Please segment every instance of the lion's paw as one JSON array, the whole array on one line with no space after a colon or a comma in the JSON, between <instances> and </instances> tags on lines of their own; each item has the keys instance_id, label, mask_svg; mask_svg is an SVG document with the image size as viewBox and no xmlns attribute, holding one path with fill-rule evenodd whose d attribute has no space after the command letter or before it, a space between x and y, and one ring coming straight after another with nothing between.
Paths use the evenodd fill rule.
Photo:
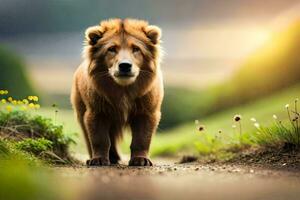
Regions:
<instances>
[{"instance_id":1,"label":"lion's paw","mask_svg":"<svg viewBox=\"0 0 300 200\"><path fill-rule=\"evenodd\" d=\"M131 158L129 162L129 166L153 166L153 165L150 159L143 157L135 157Z\"/></svg>"},{"instance_id":2,"label":"lion's paw","mask_svg":"<svg viewBox=\"0 0 300 200\"><path fill-rule=\"evenodd\" d=\"M101 157L97 157L90 159L86 161L86 165L89 166L109 166L110 164L110 163L109 159Z\"/></svg>"}]
</instances>

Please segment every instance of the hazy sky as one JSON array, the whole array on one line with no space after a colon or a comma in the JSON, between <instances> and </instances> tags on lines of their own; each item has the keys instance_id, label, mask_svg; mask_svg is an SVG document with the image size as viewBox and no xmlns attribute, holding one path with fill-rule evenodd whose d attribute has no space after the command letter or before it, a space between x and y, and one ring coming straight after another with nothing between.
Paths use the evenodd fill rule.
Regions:
<instances>
[{"instance_id":1,"label":"hazy sky","mask_svg":"<svg viewBox=\"0 0 300 200\"><path fill-rule=\"evenodd\" d=\"M167 58L178 58L241 59L246 56L268 40L275 29L279 27L284 27L300 14L300 0L183 0L129 0L125 1L119 0L89 0L85 1L73 0L47 0L43 1L37 0L0 0L0 43L1 41L1 32L13 32L3 38L1 42L12 44L23 53L33 55L54 57L58 55L67 55L75 57L79 55L81 50L84 29L93 23L94 18L98 20L95 23L103 17L126 16L137 16L148 18L162 27L164 44ZM74 31L71 25L64 31L73 33L64 35L59 34L61 28L56 28L56 23L71 22L79 16L80 22L74 22ZM32 26L39 36L28 36L27 32ZM73 12L71 16L62 17L66 14L60 10L63 8L70 9L65 12ZM3 24L12 21L7 30ZM89 9L91 10L82 15L78 10L82 12ZM54 28L54 31L46 31ZM83 27L78 26L81 22ZM105 10L104 14L100 12ZM48 13L48 16L42 13Z\"/></svg>"},{"instance_id":2,"label":"hazy sky","mask_svg":"<svg viewBox=\"0 0 300 200\"><path fill-rule=\"evenodd\" d=\"M283 28L294 19L298 17L300 12L300 0L150 0L88 0L84 1L78 0L0 0L0 41L17 48L22 53L29 55L45 56L54 57L58 55L67 55L77 57L81 50L84 28L93 25L103 18L110 17L124 17L128 16L148 19L152 22L159 25L163 30L163 40L167 58L176 58L241 59L266 42L272 36L272 31ZM62 32L71 32L66 35ZM32 27L33 32L29 33Z\"/></svg>"},{"instance_id":3,"label":"hazy sky","mask_svg":"<svg viewBox=\"0 0 300 200\"><path fill-rule=\"evenodd\" d=\"M239 23L251 25L264 25L282 12L294 6L300 0L125 0L49 0L0 0L0 34L24 34L28 32L45 32L66 31L70 30L74 31L83 29L87 26L97 23L102 19L114 17L125 17L142 18L161 26L180 27L188 25L208 26L223 25L235 23Z\"/></svg>"}]
</instances>

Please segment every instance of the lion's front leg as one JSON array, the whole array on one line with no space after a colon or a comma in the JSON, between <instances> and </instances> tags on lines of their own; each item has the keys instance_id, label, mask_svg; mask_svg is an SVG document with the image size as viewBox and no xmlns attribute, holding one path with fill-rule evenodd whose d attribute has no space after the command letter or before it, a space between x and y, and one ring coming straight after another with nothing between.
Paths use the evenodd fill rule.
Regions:
<instances>
[{"instance_id":1,"label":"lion's front leg","mask_svg":"<svg viewBox=\"0 0 300 200\"><path fill-rule=\"evenodd\" d=\"M133 117L130 124L132 132L132 142L130 147L131 149L131 158L129 162L130 167L131 166L152 166L152 163L148 156L151 140L152 136L155 132L159 121L159 117L158 115L148 114L141 114Z\"/></svg>"},{"instance_id":2,"label":"lion's front leg","mask_svg":"<svg viewBox=\"0 0 300 200\"><path fill-rule=\"evenodd\" d=\"M92 152L92 156L90 160L87 160L87 165L90 166L103 166L110 165L109 156L109 151L111 143L110 141L109 132L109 128L110 126L109 121L99 114L95 113L91 111L87 111L85 114L84 118L84 122L86 126L88 133L89 138Z\"/></svg>"}]
</instances>

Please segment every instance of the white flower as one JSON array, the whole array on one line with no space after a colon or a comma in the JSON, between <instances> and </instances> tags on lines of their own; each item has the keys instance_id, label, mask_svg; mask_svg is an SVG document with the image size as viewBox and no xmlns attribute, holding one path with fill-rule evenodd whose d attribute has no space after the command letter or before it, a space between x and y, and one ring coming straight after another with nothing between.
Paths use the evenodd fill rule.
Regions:
<instances>
[{"instance_id":1,"label":"white flower","mask_svg":"<svg viewBox=\"0 0 300 200\"><path fill-rule=\"evenodd\" d=\"M253 122L257 122L258 121L254 118L249 119Z\"/></svg>"},{"instance_id":2,"label":"white flower","mask_svg":"<svg viewBox=\"0 0 300 200\"><path fill-rule=\"evenodd\" d=\"M195 120L195 123L196 125L199 124L199 120Z\"/></svg>"},{"instance_id":3,"label":"white flower","mask_svg":"<svg viewBox=\"0 0 300 200\"><path fill-rule=\"evenodd\" d=\"M273 117L273 119L277 120L278 119L277 115L274 114Z\"/></svg>"},{"instance_id":4,"label":"white flower","mask_svg":"<svg viewBox=\"0 0 300 200\"><path fill-rule=\"evenodd\" d=\"M200 132L205 130L205 126L204 125L200 125L198 129Z\"/></svg>"},{"instance_id":5,"label":"white flower","mask_svg":"<svg viewBox=\"0 0 300 200\"><path fill-rule=\"evenodd\" d=\"M260 124L259 123L255 123L254 125L256 128L260 128Z\"/></svg>"},{"instance_id":6,"label":"white flower","mask_svg":"<svg viewBox=\"0 0 300 200\"><path fill-rule=\"evenodd\" d=\"M237 114L237 115L234 116L234 120L237 122L241 120L242 118L242 116Z\"/></svg>"},{"instance_id":7,"label":"white flower","mask_svg":"<svg viewBox=\"0 0 300 200\"><path fill-rule=\"evenodd\" d=\"M290 105L288 104L286 104L285 107L286 108L288 109Z\"/></svg>"}]
</instances>

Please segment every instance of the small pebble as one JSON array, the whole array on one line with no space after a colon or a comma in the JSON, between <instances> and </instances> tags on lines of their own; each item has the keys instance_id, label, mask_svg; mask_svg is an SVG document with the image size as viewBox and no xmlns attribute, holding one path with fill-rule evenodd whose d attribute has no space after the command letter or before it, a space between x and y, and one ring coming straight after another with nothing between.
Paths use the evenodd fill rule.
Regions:
<instances>
[{"instance_id":1,"label":"small pebble","mask_svg":"<svg viewBox=\"0 0 300 200\"><path fill-rule=\"evenodd\" d=\"M106 184L106 183L110 182L110 178L107 176L103 176L101 179L102 182Z\"/></svg>"}]
</instances>

